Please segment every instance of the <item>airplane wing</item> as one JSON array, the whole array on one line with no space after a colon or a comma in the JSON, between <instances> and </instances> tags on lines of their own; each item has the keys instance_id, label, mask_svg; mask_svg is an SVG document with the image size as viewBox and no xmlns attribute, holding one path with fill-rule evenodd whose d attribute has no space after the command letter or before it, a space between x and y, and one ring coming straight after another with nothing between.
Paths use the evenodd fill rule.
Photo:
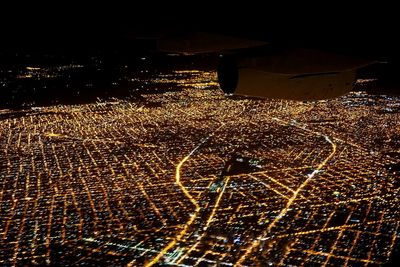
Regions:
<instances>
[{"instance_id":1,"label":"airplane wing","mask_svg":"<svg viewBox=\"0 0 400 267\"><path fill-rule=\"evenodd\" d=\"M228 36L214 33L196 32L195 33L167 36L158 39L158 47L159 51L186 55L200 53L217 53L221 55L218 70L218 80L223 91L228 94L257 97L298 100L316 100L333 98L347 93L352 90L355 84L358 69L377 62L358 57L311 49L287 47L278 49L268 42Z\"/></svg>"},{"instance_id":2,"label":"airplane wing","mask_svg":"<svg viewBox=\"0 0 400 267\"><path fill-rule=\"evenodd\" d=\"M174 36L166 36L159 39L158 44L158 49L163 52L182 54L215 53L219 53L226 52L232 50L245 49L265 45L267 44L267 42L223 35L214 33L202 32L192 32L194 33L176 35Z\"/></svg>"}]
</instances>

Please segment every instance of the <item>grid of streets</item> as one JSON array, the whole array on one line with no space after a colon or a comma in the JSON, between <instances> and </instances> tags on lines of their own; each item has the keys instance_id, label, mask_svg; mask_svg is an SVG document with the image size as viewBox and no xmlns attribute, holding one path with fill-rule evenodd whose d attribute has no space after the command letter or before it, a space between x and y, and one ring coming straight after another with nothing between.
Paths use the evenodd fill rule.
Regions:
<instances>
[{"instance_id":1,"label":"grid of streets","mask_svg":"<svg viewBox=\"0 0 400 267\"><path fill-rule=\"evenodd\" d=\"M210 265L215 266L308 266L312 265L335 266L375 266L387 262L399 239L399 178L393 169L399 161L400 137L400 100L392 97L372 96L359 92L329 101L305 102L228 98L218 90L214 72L188 70L162 74L158 73L141 82L153 86L171 84L171 90L160 93L144 93L138 101L101 101L93 104L44 107L21 111L2 110L0 116L0 266L38 265L87 266L109 265L148 266L160 264L176 266Z\"/></svg>"}]
</instances>

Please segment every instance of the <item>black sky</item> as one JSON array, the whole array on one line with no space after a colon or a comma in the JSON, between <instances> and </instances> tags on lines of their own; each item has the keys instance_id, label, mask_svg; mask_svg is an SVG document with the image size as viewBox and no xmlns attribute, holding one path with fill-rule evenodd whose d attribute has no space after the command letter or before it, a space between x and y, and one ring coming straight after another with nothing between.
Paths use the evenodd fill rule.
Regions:
<instances>
[{"instance_id":1,"label":"black sky","mask_svg":"<svg viewBox=\"0 0 400 267\"><path fill-rule=\"evenodd\" d=\"M60 47L77 49L81 48L118 46L126 41L126 36L144 35L158 33L201 31L221 32L226 34L247 36L265 40L318 44L322 43L326 44L358 47L362 49L388 50L393 51L397 49L397 37L398 27L396 9L390 6L362 3L356 6L349 6L349 4L329 3L310 4L285 2L273 5L269 2L256 1L224 2L212 3L200 1L174 3L155 1L135 2L120 4L116 2L100 3L76 3L64 1L54 1L54 3L15 3L11 6L3 6L0 11L1 48L20 48L43 49Z\"/></svg>"}]
</instances>

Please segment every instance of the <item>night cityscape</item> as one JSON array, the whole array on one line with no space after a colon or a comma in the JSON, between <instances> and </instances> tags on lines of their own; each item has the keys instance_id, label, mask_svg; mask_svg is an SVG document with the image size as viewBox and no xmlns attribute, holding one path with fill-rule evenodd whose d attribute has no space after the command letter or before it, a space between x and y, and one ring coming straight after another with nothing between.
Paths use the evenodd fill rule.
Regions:
<instances>
[{"instance_id":1,"label":"night cityscape","mask_svg":"<svg viewBox=\"0 0 400 267\"><path fill-rule=\"evenodd\" d=\"M173 4L169 1L130 1L128 6L115 2L77 3L58 1L53 4L32 2L2 5L0 25L0 267L51 266L182 266L282 266L286 267L309 266L400 266L400 43L398 39L398 9L386 3L359 3L355 8L337 3L291 3L284 1L281 7L270 2L193 2Z\"/></svg>"},{"instance_id":2,"label":"night cityscape","mask_svg":"<svg viewBox=\"0 0 400 267\"><path fill-rule=\"evenodd\" d=\"M155 265L196 266L380 266L392 261L399 245L399 183L398 172L400 156L399 116L400 102L398 97L373 95L358 90L337 99L308 102L227 97L219 90L215 71L190 69L150 70L141 75L123 76L130 82L141 87L129 92L133 95L140 91L140 97L99 99L91 103L75 104L31 105L18 110L5 108L1 110L1 123L0 266L42 265L59 266L151 266ZM29 66L15 75L17 79L55 78L66 70L85 68L78 64L49 69ZM369 81L357 80L361 84Z\"/></svg>"}]
</instances>

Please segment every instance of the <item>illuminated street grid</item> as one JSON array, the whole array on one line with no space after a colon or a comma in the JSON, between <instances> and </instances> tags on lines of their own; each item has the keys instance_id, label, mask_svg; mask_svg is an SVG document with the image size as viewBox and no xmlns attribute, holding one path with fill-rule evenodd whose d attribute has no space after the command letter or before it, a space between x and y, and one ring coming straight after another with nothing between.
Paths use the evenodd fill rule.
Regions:
<instances>
[{"instance_id":1,"label":"illuminated street grid","mask_svg":"<svg viewBox=\"0 0 400 267\"><path fill-rule=\"evenodd\" d=\"M155 86L162 83L176 84L173 92L142 94L143 100L132 102L118 100L85 105L36 108L26 112L1 111L0 141L0 266L30 265L89 266L108 265L149 266L159 263L178 266L208 265L231 266L279 265L376 266L387 261L399 236L399 179L387 166L398 162L400 120L398 99L368 96L362 93L353 93L340 99L311 103L226 98L217 88L214 72L181 71L157 76L144 82ZM231 173L233 155L252 158L257 164L251 171Z\"/></svg>"}]
</instances>

